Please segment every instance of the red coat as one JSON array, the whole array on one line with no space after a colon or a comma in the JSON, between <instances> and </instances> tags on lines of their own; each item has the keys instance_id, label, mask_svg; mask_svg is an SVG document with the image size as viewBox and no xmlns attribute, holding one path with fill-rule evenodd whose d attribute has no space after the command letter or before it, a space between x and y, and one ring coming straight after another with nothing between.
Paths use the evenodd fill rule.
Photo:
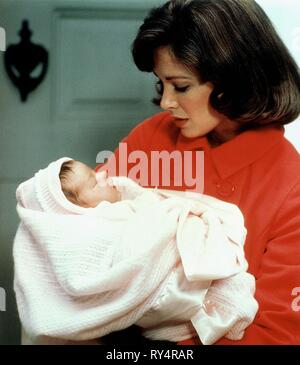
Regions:
<instances>
[{"instance_id":1,"label":"red coat","mask_svg":"<svg viewBox=\"0 0 300 365\"><path fill-rule=\"evenodd\" d=\"M242 340L236 341L222 339L217 343L224 344L300 344L300 156L293 146L284 137L284 128L264 127L263 129L244 132L233 139L213 149L205 137L189 139L182 136L172 122L172 118L169 113L163 112L136 126L122 142L128 142L128 152L136 150L144 151L149 157L152 151L173 151L204 150L204 193L234 204L238 205L244 215L246 227L248 231L245 247L245 254L249 264L249 271L256 277L256 298L259 304L259 311L253 324L248 327ZM298 297L292 295L293 288L298 293ZM190 344L198 341L184 341ZM130 164L128 170L134 165Z\"/></svg>"}]
</instances>

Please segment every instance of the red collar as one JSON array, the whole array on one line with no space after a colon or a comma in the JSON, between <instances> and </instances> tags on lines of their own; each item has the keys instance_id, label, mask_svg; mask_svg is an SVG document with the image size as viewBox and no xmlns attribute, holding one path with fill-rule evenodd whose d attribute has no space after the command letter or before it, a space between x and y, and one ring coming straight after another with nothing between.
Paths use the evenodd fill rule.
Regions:
<instances>
[{"instance_id":1,"label":"red collar","mask_svg":"<svg viewBox=\"0 0 300 365\"><path fill-rule=\"evenodd\" d=\"M217 147L211 149L211 156L214 164L221 178L225 179L259 159L270 149L282 140L284 133L284 127L267 126L260 129L247 131L240 134L231 140Z\"/></svg>"},{"instance_id":2,"label":"red collar","mask_svg":"<svg viewBox=\"0 0 300 365\"><path fill-rule=\"evenodd\" d=\"M284 133L284 128L282 127L267 126L260 129L246 131L238 135L234 138L224 143L217 147L211 147L206 137L201 137L189 139L179 134L176 145L180 150L203 150L211 156L211 159L218 173L222 179L225 179L232 175L241 169L251 164L260 158L270 149L282 140Z\"/></svg>"}]
</instances>

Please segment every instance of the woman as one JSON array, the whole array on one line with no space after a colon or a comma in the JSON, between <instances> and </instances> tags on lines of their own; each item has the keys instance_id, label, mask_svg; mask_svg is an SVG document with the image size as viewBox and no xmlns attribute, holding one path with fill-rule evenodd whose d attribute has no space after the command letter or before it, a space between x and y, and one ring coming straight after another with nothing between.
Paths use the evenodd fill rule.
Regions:
<instances>
[{"instance_id":1,"label":"woman","mask_svg":"<svg viewBox=\"0 0 300 365\"><path fill-rule=\"evenodd\" d=\"M152 11L141 26L133 45L132 52L135 63L141 71L152 72L158 77L159 103L164 112L150 118L137 126L123 141L127 146L127 153L143 151L151 162L151 151L204 152L204 193L237 205L242 211L248 232L245 244L245 252L249 265L249 270L256 278L256 298L259 304L259 311L253 324L247 328L244 338L238 341L220 339L219 344L300 344L300 322L299 307L295 305L295 288L300 287L300 157L296 150L284 137L284 125L296 119L300 112L300 79L297 66L264 12L254 0L202 0L173 0ZM183 182L179 187L175 182L174 166L167 173L170 178L168 188L184 190L191 187ZM166 173L162 165L157 172L150 165L146 167L149 174ZM117 161L125 160L118 149L115 154ZM127 171L134 171L133 158L127 166ZM198 344L198 339L189 339L186 344ZM193 174L199 168L193 159ZM160 180L159 187L166 187Z\"/></svg>"}]
</instances>

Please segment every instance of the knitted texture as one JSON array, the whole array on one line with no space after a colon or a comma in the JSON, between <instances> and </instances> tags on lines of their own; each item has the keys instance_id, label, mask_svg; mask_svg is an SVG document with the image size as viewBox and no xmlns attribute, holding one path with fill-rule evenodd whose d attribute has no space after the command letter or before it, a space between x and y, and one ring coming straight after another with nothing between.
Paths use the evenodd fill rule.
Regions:
<instances>
[{"instance_id":1,"label":"knitted texture","mask_svg":"<svg viewBox=\"0 0 300 365\"><path fill-rule=\"evenodd\" d=\"M33 178L20 185L17 191L17 209L21 222L16 235L13 249L15 268L14 286L20 318L26 333L37 343L44 338L50 338L49 342L84 341L97 338L137 323L144 328L146 338L180 341L198 334L203 344L209 344L226 334L232 339L241 338L245 327L254 319L257 307L254 297L254 279L246 273L247 263L243 255L243 245L246 233L242 216L237 207L209 197L198 196L198 200L145 190L126 178L120 178L119 185L123 198L132 199L113 204L104 201L98 207L89 209L78 207L67 201L61 191L58 178L59 169L64 160L62 159L40 171ZM214 303L214 312L205 310L207 299Z\"/></svg>"},{"instance_id":2,"label":"knitted texture","mask_svg":"<svg viewBox=\"0 0 300 365\"><path fill-rule=\"evenodd\" d=\"M60 169L63 163L72 160L68 157L64 157L50 163L45 169L40 170L34 175L35 176L19 185L16 191L16 196L17 200L23 207L48 213L67 214L83 214L85 211L80 207L69 202L65 197L62 191L59 176Z\"/></svg>"}]
</instances>

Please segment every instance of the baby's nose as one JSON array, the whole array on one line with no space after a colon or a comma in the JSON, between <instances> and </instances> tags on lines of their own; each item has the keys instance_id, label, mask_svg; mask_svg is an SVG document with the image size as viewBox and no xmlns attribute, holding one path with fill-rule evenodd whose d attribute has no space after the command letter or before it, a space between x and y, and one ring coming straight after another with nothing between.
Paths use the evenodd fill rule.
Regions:
<instances>
[{"instance_id":1,"label":"baby's nose","mask_svg":"<svg viewBox=\"0 0 300 365\"><path fill-rule=\"evenodd\" d=\"M104 171L101 171L97 173L96 174L96 180L99 186L103 186L102 187L107 185L107 170L102 170Z\"/></svg>"}]
</instances>

